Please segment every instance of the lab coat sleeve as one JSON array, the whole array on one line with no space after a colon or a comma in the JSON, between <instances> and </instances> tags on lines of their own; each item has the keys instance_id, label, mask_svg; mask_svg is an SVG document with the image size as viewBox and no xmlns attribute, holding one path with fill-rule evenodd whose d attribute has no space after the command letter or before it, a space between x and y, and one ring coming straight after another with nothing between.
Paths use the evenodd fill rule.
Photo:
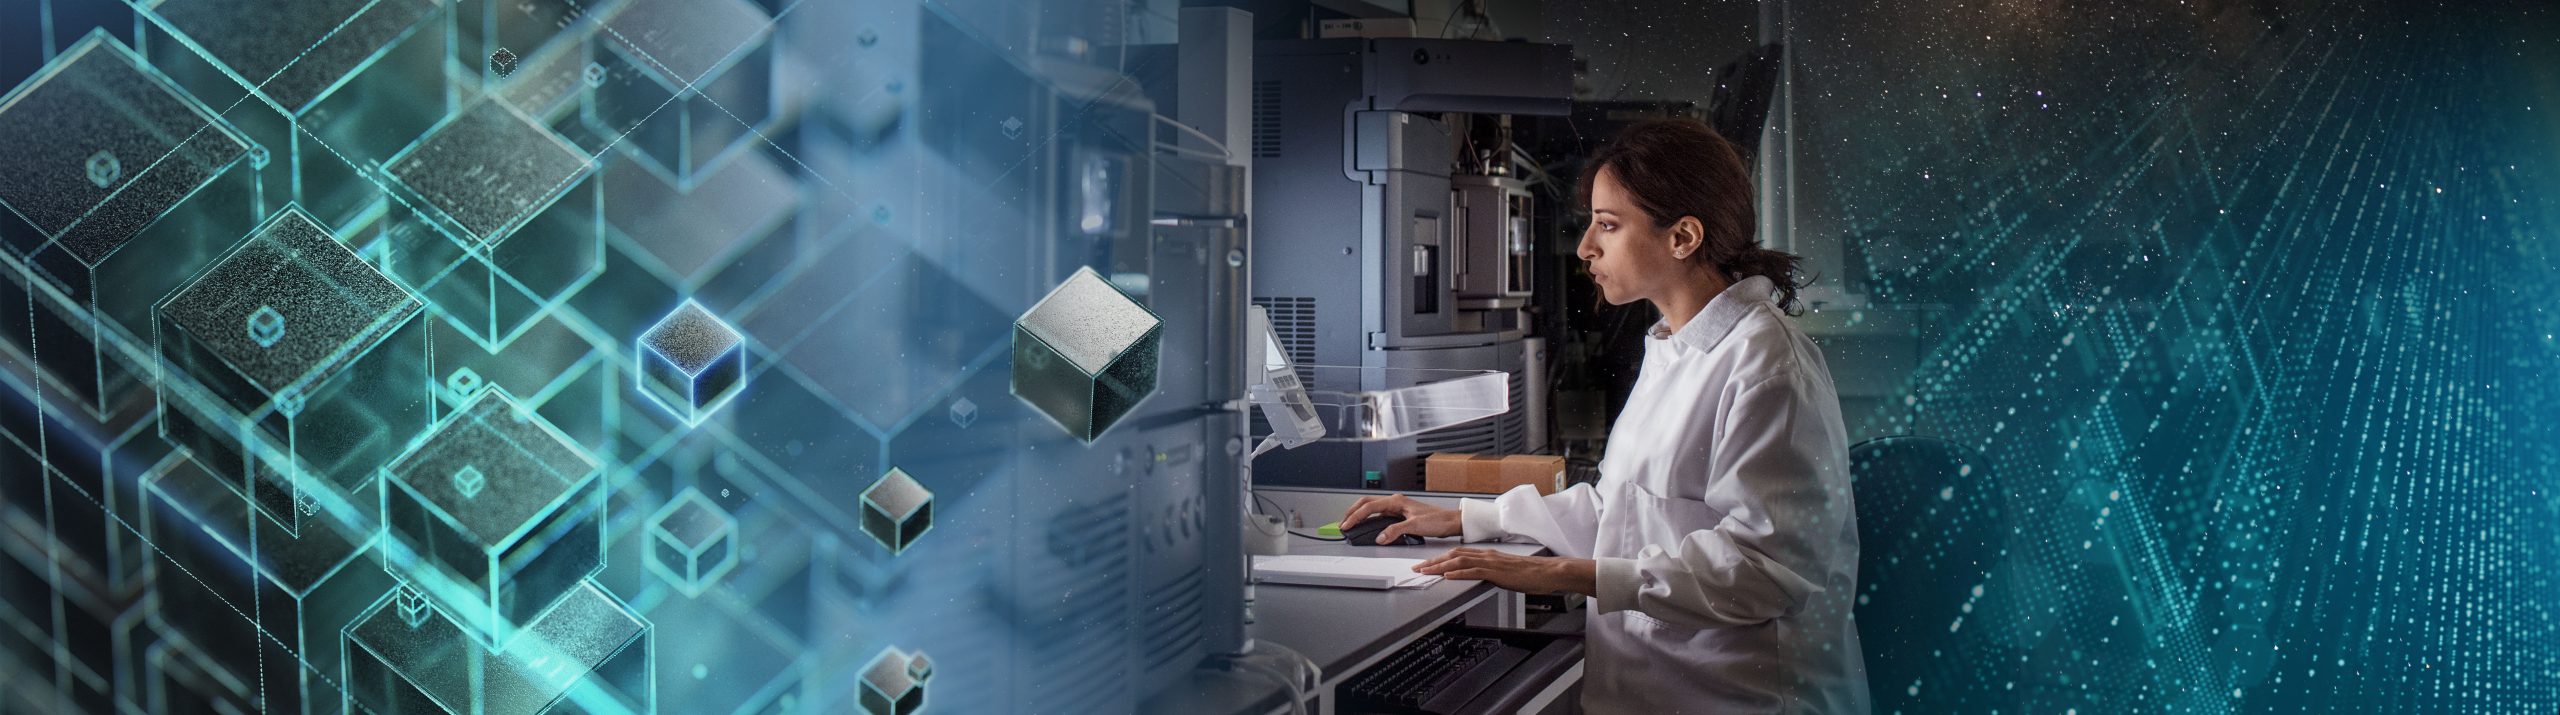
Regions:
<instances>
[{"instance_id":1,"label":"lab coat sleeve","mask_svg":"<svg viewBox=\"0 0 2560 715\"><path fill-rule=\"evenodd\" d=\"M1517 486L1492 500L1467 499L1461 500L1462 538L1468 542L1508 540L1538 543L1559 556L1586 558L1593 553L1598 520L1599 494L1587 484L1577 484L1553 495L1540 495L1533 486Z\"/></svg>"},{"instance_id":2,"label":"lab coat sleeve","mask_svg":"<svg viewBox=\"0 0 2560 715\"><path fill-rule=\"evenodd\" d=\"M1791 369L1738 390L1721 418L1723 438L1717 443L1702 501L1722 518L1711 527L1690 532L1671 547L1647 546L1632 559L1601 559L1595 564L1598 609L1603 613L1632 609L1664 621L1696 628L1759 624L1798 612L1809 598L1826 590L1815 581L1838 563L1855 563L1854 543L1837 537L1851 516L1845 465L1845 436L1837 425L1837 405L1820 403L1832 393L1806 384L1811 378Z\"/></svg>"}]
</instances>

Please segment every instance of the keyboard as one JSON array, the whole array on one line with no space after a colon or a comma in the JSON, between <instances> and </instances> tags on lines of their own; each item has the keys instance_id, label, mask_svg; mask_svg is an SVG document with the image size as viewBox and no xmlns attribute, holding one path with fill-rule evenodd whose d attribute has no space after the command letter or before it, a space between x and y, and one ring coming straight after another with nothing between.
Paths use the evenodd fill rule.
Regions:
<instances>
[{"instance_id":1,"label":"keyboard","mask_svg":"<svg viewBox=\"0 0 2560 715\"><path fill-rule=\"evenodd\" d=\"M1435 630L1382 660L1341 686L1344 704L1351 712L1451 715L1496 683L1531 654L1528 650L1509 645L1496 638L1455 635Z\"/></svg>"}]
</instances>

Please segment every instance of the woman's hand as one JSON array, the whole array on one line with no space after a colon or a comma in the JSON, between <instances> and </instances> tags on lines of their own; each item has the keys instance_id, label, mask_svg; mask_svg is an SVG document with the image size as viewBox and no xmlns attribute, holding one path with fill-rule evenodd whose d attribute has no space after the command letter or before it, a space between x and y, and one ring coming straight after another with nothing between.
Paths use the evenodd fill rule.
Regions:
<instances>
[{"instance_id":1,"label":"woman's hand","mask_svg":"<svg viewBox=\"0 0 2560 715\"><path fill-rule=\"evenodd\" d=\"M1351 507L1339 523L1345 529L1371 516L1396 514L1404 516L1404 521L1388 526L1378 535L1377 544L1388 544L1404 534L1425 537L1457 536L1462 534L1460 510L1434 506L1417 501L1403 494L1362 497Z\"/></svg>"},{"instance_id":2,"label":"woman's hand","mask_svg":"<svg viewBox=\"0 0 2560 715\"><path fill-rule=\"evenodd\" d=\"M1523 593L1542 594L1567 591L1596 596L1595 562L1589 559L1526 556L1486 549L1461 547L1419 563L1413 569L1419 573L1440 575L1445 578L1486 581L1503 588Z\"/></svg>"}]
</instances>

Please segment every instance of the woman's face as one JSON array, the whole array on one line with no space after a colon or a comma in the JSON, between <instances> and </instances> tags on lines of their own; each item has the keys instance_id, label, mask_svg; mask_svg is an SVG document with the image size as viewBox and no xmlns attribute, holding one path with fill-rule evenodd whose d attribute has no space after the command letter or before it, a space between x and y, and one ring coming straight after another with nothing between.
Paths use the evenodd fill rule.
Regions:
<instances>
[{"instance_id":1,"label":"woman's face","mask_svg":"<svg viewBox=\"0 0 2560 715\"><path fill-rule=\"evenodd\" d=\"M1618 182L1613 170L1605 167L1596 175L1590 190L1591 217L1575 253L1586 262L1594 280L1609 303L1619 305L1655 298L1664 286L1683 279L1688 266L1672 254L1676 236L1671 227L1655 225Z\"/></svg>"}]
</instances>

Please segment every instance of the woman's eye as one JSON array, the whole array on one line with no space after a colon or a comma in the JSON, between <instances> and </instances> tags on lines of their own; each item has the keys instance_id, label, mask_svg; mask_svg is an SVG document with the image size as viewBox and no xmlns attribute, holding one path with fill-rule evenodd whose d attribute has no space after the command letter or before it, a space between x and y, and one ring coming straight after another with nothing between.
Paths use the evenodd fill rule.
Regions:
<instances>
[{"instance_id":1,"label":"woman's eye","mask_svg":"<svg viewBox=\"0 0 2560 715\"><path fill-rule=\"evenodd\" d=\"M1611 232L1615 231L1616 227L1614 223L1603 222L1599 224L1602 231Z\"/></svg>"}]
</instances>

